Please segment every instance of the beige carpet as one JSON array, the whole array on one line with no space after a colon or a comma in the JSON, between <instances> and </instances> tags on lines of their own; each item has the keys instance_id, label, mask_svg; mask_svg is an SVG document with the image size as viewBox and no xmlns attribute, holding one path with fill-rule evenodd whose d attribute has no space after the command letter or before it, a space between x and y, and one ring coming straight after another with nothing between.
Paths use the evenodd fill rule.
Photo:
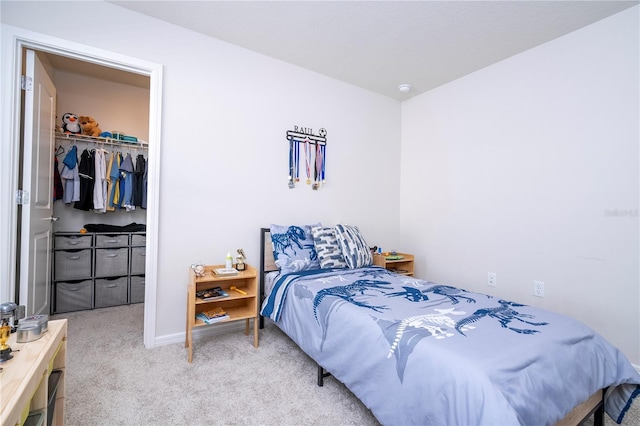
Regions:
<instances>
[{"instance_id":1,"label":"beige carpet","mask_svg":"<svg viewBox=\"0 0 640 426\"><path fill-rule=\"evenodd\" d=\"M325 379L325 387L316 386L316 364L269 321L260 333L260 345L257 349L252 346L252 337L236 331L196 340L192 364L187 363L187 352L181 343L149 349L143 347L143 305L139 304L56 315L51 319L68 318L68 335L65 418L67 426L116 425L148 426L181 425L197 426L214 425L379 425L370 411L341 384L332 378ZM637 400L622 425L640 426L640 404ZM615 425L607 416L607 425Z\"/></svg>"}]
</instances>

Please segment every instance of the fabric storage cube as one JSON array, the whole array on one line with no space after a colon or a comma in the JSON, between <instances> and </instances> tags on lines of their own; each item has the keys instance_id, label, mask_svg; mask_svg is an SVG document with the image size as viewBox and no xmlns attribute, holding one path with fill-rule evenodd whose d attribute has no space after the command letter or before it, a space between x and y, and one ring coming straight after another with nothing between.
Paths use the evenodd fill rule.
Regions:
<instances>
[{"instance_id":1,"label":"fabric storage cube","mask_svg":"<svg viewBox=\"0 0 640 426\"><path fill-rule=\"evenodd\" d=\"M128 248L117 248L113 249L96 249L95 252L96 259L95 264L95 277L101 277L127 275L128 271Z\"/></svg>"},{"instance_id":2,"label":"fabric storage cube","mask_svg":"<svg viewBox=\"0 0 640 426\"><path fill-rule=\"evenodd\" d=\"M127 304L128 288L128 277L119 277L117 278L111 278L95 279L95 308L98 308L111 306Z\"/></svg>"},{"instance_id":3,"label":"fabric storage cube","mask_svg":"<svg viewBox=\"0 0 640 426\"><path fill-rule=\"evenodd\" d=\"M56 313L67 312L81 310L92 309L93 295L93 280L79 280L81 281L65 282L60 282L56 283L56 288L55 309Z\"/></svg>"},{"instance_id":4,"label":"fabric storage cube","mask_svg":"<svg viewBox=\"0 0 640 426\"><path fill-rule=\"evenodd\" d=\"M131 246L145 246L146 244L146 234L132 234L131 237Z\"/></svg>"},{"instance_id":5,"label":"fabric storage cube","mask_svg":"<svg viewBox=\"0 0 640 426\"><path fill-rule=\"evenodd\" d=\"M96 247L125 247L129 245L129 234L96 234Z\"/></svg>"},{"instance_id":6,"label":"fabric storage cube","mask_svg":"<svg viewBox=\"0 0 640 426\"><path fill-rule=\"evenodd\" d=\"M130 274L145 274L146 251L146 247L133 247L131 250L131 269Z\"/></svg>"},{"instance_id":7,"label":"fabric storage cube","mask_svg":"<svg viewBox=\"0 0 640 426\"><path fill-rule=\"evenodd\" d=\"M144 302L145 294L145 276L130 276L130 294L129 303L140 303Z\"/></svg>"},{"instance_id":8,"label":"fabric storage cube","mask_svg":"<svg viewBox=\"0 0 640 426\"><path fill-rule=\"evenodd\" d=\"M82 249L78 250L56 250L54 253L54 272L55 280L67 280L91 277L91 269L92 259L91 255L92 251L91 249Z\"/></svg>"},{"instance_id":9,"label":"fabric storage cube","mask_svg":"<svg viewBox=\"0 0 640 426\"><path fill-rule=\"evenodd\" d=\"M84 234L76 234L72 235L54 235L54 247L57 249L74 249L91 248L92 242L92 235Z\"/></svg>"}]
</instances>

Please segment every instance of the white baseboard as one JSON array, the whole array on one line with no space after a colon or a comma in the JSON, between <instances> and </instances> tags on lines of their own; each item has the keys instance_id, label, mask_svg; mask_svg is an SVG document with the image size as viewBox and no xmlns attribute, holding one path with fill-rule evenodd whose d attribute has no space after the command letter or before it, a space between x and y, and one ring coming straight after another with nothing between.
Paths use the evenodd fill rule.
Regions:
<instances>
[{"instance_id":1,"label":"white baseboard","mask_svg":"<svg viewBox=\"0 0 640 426\"><path fill-rule=\"evenodd\" d=\"M194 340L208 336L218 335L233 331L241 330L243 333L245 324L243 321L234 321L232 322L222 323L209 327L199 327L193 330L193 336ZM160 346L178 343L184 344L186 336L185 337L186 332L178 333L156 337L155 342L155 346ZM250 327L254 327L252 323Z\"/></svg>"}]
</instances>

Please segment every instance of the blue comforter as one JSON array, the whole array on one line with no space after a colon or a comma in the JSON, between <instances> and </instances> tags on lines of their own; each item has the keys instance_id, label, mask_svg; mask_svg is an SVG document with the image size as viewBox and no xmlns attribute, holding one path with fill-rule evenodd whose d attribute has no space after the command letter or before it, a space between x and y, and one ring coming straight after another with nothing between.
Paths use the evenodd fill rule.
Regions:
<instances>
[{"instance_id":1,"label":"blue comforter","mask_svg":"<svg viewBox=\"0 0 640 426\"><path fill-rule=\"evenodd\" d=\"M358 269L318 270L280 276L263 304L261 315L269 317L311 357L350 389L384 425L532 425L553 424L599 389L609 387L605 407L607 413L620 424L633 399L640 393L640 376L620 352L587 326L562 315L485 295L392 273L378 266Z\"/></svg>"}]
</instances>

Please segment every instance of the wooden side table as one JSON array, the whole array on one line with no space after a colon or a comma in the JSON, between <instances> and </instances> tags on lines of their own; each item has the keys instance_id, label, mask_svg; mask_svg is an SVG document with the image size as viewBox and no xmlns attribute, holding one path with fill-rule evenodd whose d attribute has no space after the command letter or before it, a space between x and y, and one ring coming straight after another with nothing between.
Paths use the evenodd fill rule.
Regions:
<instances>
[{"instance_id":1,"label":"wooden side table","mask_svg":"<svg viewBox=\"0 0 640 426\"><path fill-rule=\"evenodd\" d=\"M395 254L401 258L397 259L392 259L384 254L373 254L373 265L381 266L393 272L404 275L413 276L414 274L414 255L406 253L401 253L399 252Z\"/></svg>"},{"instance_id":2,"label":"wooden side table","mask_svg":"<svg viewBox=\"0 0 640 426\"><path fill-rule=\"evenodd\" d=\"M258 348L258 275L256 269L247 263L244 271L239 271L237 275L229 276L220 276L215 274L214 269L224 268L224 265L216 265L206 266L204 276L198 277L190 267L187 303L186 331L185 346L188 350L188 361L192 363L193 340L192 333L194 327L211 326L232 321L245 320L245 335L249 335L249 323L253 318L254 330L254 346ZM230 317L226 320L213 324L206 323L195 317L198 313L215 308L213 307L222 307ZM220 287L228 293L228 297L220 299L206 301L196 297L196 292L214 287ZM232 285L241 291L231 290Z\"/></svg>"},{"instance_id":3,"label":"wooden side table","mask_svg":"<svg viewBox=\"0 0 640 426\"><path fill-rule=\"evenodd\" d=\"M45 418L52 416L52 425L64 425L64 417L67 333L67 319L48 321L47 331L37 340L26 343L17 343L16 333L11 334L8 344L14 350L13 359L0 365L4 369L0 374L0 424L9 426L24 424L30 411L36 412L42 409ZM50 399L54 392L56 399ZM49 388L57 383L54 389ZM53 413L48 412L53 409Z\"/></svg>"}]
</instances>

